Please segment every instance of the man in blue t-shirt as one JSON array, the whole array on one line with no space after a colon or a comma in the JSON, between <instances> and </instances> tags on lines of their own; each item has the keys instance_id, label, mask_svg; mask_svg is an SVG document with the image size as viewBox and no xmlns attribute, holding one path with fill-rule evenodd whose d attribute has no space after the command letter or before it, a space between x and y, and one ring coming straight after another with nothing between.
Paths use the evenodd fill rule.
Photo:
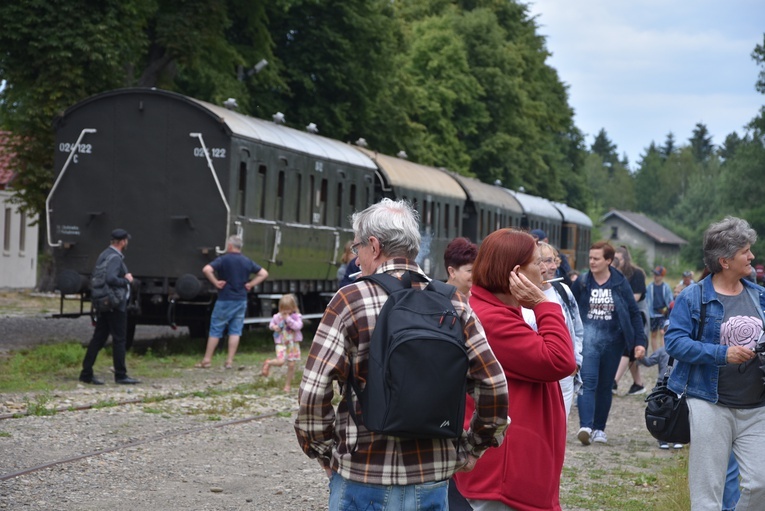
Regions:
<instances>
[{"instance_id":1,"label":"man in blue t-shirt","mask_svg":"<svg viewBox=\"0 0 765 511\"><path fill-rule=\"evenodd\" d=\"M269 276L267 271L241 253L243 242L239 236L230 236L227 242L227 252L203 268L203 273L214 286L219 290L217 299L211 317L209 335L204 358L196 367L201 368L210 368L213 354L226 328L228 328L228 353L225 368L230 370L233 366L233 359L237 350L242 332L247 303L247 294L251 289L265 280Z\"/></svg>"}]
</instances>

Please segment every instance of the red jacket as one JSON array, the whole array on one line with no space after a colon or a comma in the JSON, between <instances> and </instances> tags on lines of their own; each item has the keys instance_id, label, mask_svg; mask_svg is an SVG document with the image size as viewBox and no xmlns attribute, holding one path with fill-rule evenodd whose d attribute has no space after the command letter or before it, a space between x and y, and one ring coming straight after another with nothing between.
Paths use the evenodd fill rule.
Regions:
<instances>
[{"instance_id":1,"label":"red jacket","mask_svg":"<svg viewBox=\"0 0 765 511\"><path fill-rule=\"evenodd\" d=\"M566 419L563 401L558 381L574 372L576 368L569 332L559 305L552 302L540 303L535 309L539 333L535 332L524 320L520 308L506 305L485 289L475 285L471 289L470 304L482 324L491 347L504 370L508 383L510 424L501 447L489 449L481 458L472 472L455 474L458 489L466 498L499 501L519 511L560 510L559 495L560 476L564 460L566 437ZM467 399L465 426L473 414L473 400Z\"/></svg>"}]
</instances>

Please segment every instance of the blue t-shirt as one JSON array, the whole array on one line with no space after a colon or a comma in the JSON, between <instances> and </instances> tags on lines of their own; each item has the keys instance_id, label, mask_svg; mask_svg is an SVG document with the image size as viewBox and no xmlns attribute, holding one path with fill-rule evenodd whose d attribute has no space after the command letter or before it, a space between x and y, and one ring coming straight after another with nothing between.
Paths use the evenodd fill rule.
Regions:
<instances>
[{"instance_id":1,"label":"blue t-shirt","mask_svg":"<svg viewBox=\"0 0 765 511\"><path fill-rule=\"evenodd\" d=\"M218 300L246 300L247 292L245 285L250 279L250 275L257 273L263 268L259 265L240 253L226 253L210 263L214 270L218 279L226 281L225 287L218 292Z\"/></svg>"},{"instance_id":2,"label":"blue t-shirt","mask_svg":"<svg viewBox=\"0 0 765 511\"><path fill-rule=\"evenodd\" d=\"M609 278L602 286L592 279L588 307L582 314L585 341L594 346L602 346L617 342L624 342L615 307L614 291L611 286L613 278Z\"/></svg>"}]
</instances>

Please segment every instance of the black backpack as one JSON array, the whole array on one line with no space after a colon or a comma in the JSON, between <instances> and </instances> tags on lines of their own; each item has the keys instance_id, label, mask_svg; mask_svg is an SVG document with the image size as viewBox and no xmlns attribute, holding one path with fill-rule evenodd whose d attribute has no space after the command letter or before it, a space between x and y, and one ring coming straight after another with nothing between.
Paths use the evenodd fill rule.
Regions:
<instances>
[{"instance_id":1,"label":"black backpack","mask_svg":"<svg viewBox=\"0 0 765 511\"><path fill-rule=\"evenodd\" d=\"M438 281L432 281L423 289L411 288L412 277L425 282L424 277L412 272L405 272L400 280L383 272L358 279L373 281L387 291L389 296L378 317L370 342L366 387L361 391L353 374L353 362L346 390L346 399L353 422L358 424L358 418L350 399L350 390L356 393L361 404L363 423L368 430L385 435L408 438L458 438L462 433L465 407L466 381L469 363L462 324L451 302L455 287Z\"/></svg>"},{"instance_id":2,"label":"black backpack","mask_svg":"<svg viewBox=\"0 0 765 511\"><path fill-rule=\"evenodd\" d=\"M106 312L110 312L119 307L121 301L121 297L119 292L107 284L106 279L107 268L109 263L113 257L120 257L115 254L109 254L98 261L91 277L91 301L94 309L99 313Z\"/></svg>"}]
</instances>

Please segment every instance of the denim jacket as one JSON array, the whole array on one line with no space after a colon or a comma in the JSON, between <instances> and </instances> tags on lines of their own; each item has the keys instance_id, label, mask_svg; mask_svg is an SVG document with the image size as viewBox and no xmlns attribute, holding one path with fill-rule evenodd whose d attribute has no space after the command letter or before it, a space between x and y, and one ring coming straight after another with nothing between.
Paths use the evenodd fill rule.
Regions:
<instances>
[{"instance_id":1,"label":"denim jacket","mask_svg":"<svg viewBox=\"0 0 765 511\"><path fill-rule=\"evenodd\" d=\"M654 318L660 318L664 316L662 314L654 310L654 283L651 283L646 286L646 305L649 313L649 317ZM673 294L671 289L665 281L658 287L660 287L664 300L665 306L668 308L673 299Z\"/></svg>"},{"instance_id":2,"label":"denim jacket","mask_svg":"<svg viewBox=\"0 0 765 511\"><path fill-rule=\"evenodd\" d=\"M642 316L640 312L631 287L624 275L613 267L609 267L610 275L612 282L611 288L613 294L616 316L628 350L630 351L637 346L647 347L647 341L643 325ZM588 271L573 283L572 290L577 302L583 323L589 310L589 302L592 287L591 283L592 277Z\"/></svg>"},{"instance_id":3,"label":"denim jacket","mask_svg":"<svg viewBox=\"0 0 765 511\"><path fill-rule=\"evenodd\" d=\"M673 391L679 394L685 391L687 395L714 403L718 402L718 391L719 367L726 365L728 347L720 344L720 330L724 315L724 309L715 292L710 275L703 280L703 298L699 284L692 284L681 292L677 298L670 316L670 325L665 337L666 351L675 359L674 368L671 372L668 387ZM761 319L765 325L765 288L742 279L744 288L757 308ZM700 308L702 299L706 306L704 326L701 340L696 340L700 317Z\"/></svg>"}]
</instances>

